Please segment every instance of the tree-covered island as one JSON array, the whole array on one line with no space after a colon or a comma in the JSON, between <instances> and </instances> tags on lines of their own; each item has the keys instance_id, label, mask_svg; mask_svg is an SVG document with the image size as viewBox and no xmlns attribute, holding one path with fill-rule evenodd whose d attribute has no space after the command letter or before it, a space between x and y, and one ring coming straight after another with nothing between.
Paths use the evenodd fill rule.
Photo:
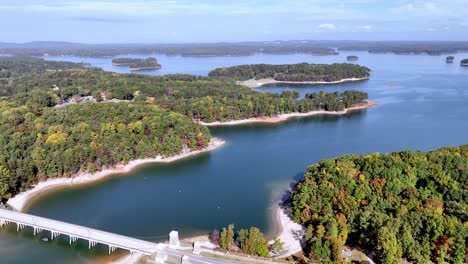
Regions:
<instances>
[{"instance_id":1,"label":"tree-covered island","mask_svg":"<svg viewBox=\"0 0 468 264\"><path fill-rule=\"evenodd\" d=\"M449 63L453 63L453 62L455 58L454 56L447 56L446 58L446 62Z\"/></svg>"},{"instance_id":2,"label":"tree-covered island","mask_svg":"<svg viewBox=\"0 0 468 264\"><path fill-rule=\"evenodd\" d=\"M154 69L160 69L161 67L156 58L150 57L145 59L133 58L116 58L112 59L112 64L116 66L128 66L131 71L145 70Z\"/></svg>"},{"instance_id":3,"label":"tree-covered island","mask_svg":"<svg viewBox=\"0 0 468 264\"><path fill-rule=\"evenodd\" d=\"M219 68L214 70L209 73L209 77L225 77L241 81L252 79L258 80L261 79L272 79L276 81L293 82L335 82L350 79L361 79L368 78L370 74L370 69L366 67L358 65L345 63L327 64L317 64L301 63L299 64L290 64L276 65L264 64L242 65L224 68Z\"/></svg>"},{"instance_id":4,"label":"tree-covered island","mask_svg":"<svg viewBox=\"0 0 468 264\"><path fill-rule=\"evenodd\" d=\"M386 154L346 155L335 159L325 160L310 166L305 174L305 179L298 183L290 198L292 203L292 213L295 220L306 228L304 252L309 262L332 263L339 263L343 261L341 247L347 245L359 248L372 255L375 261L383 263L401 263L402 259L414 263L467 263L468 213L468 145L458 147L444 148L434 151L427 152L405 151Z\"/></svg>"},{"instance_id":5,"label":"tree-covered island","mask_svg":"<svg viewBox=\"0 0 468 264\"><path fill-rule=\"evenodd\" d=\"M462 66L468 66L468 59L464 59L463 60L462 59L460 63L461 65Z\"/></svg>"}]
</instances>

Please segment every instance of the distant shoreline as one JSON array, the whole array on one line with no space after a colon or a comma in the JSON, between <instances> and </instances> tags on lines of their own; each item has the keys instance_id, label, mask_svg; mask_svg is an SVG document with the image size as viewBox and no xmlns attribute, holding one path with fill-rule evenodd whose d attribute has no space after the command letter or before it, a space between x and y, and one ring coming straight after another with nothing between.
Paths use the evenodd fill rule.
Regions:
<instances>
[{"instance_id":1,"label":"distant shoreline","mask_svg":"<svg viewBox=\"0 0 468 264\"><path fill-rule=\"evenodd\" d=\"M146 67L134 68L129 68L131 67L127 68L131 71L149 70L156 69L161 69L161 66L152 66L150 67Z\"/></svg>"},{"instance_id":2,"label":"distant shoreline","mask_svg":"<svg viewBox=\"0 0 468 264\"><path fill-rule=\"evenodd\" d=\"M127 165L118 165L110 169L106 169L93 173L83 172L68 178L51 178L36 184L33 188L18 194L8 200L7 204L17 211L25 211L32 201L45 194L50 191L66 187L91 184L116 174L121 174L128 173L144 164L155 163L168 163L214 150L222 146L226 143L225 141L217 138L212 138L209 144L206 148L199 150L183 152L175 156L164 158L160 156L153 158L139 159L130 161Z\"/></svg>"},{"instance_id":3,"label":"distant shoreline","mask_svg":"<svg viewBox=\"0 0 468 264\"><path fill-rule=\"evenodd\" d=\"M352 111L360 110L369 108L374 106L379 103L372 101L367 101L367 102L350 107L342 111L331 111L319 110L302 113L297 112L285 114L281 114L277 116L273 117L257 118L252 118L246 119L221 122L218 121L209 123L201 121L198 122L199 124L207 126L232 126L245 124L256 123L278 123L283 122L291 118L296 117L304 117L318 115L342 115Z\"/></svg>"},{"instance_id":4,"label":"distant shoreline","mask_svg":"<svg viewBox=\"0 0 468 264\"><path fill-rule=\"evenodd\" d=\"M369 80L369 76L366 77L358 78L349 78L343 79L336 81L302 81L304 82L296 81L278 81L272 78L259 79L257 80L253 79L244 81L238 81L237 84L243 85L248 87L251 88L257 88L265 85L274 84L336 84L350 82Z\"/></svg>"}]
</instances>

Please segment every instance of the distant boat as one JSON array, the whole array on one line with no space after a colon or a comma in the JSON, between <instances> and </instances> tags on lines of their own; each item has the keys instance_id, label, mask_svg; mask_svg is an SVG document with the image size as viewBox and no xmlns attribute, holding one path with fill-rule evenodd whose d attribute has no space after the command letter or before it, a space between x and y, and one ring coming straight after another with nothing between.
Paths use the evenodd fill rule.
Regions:
<instances>
[{"instance_id":1,"label":"distant boat","mask_svg":"<svg viewBox=\"0 0 468 264\"><path fill-rule=\"evenodd\" d=\"M45 237L46 238L42 238L43 243L44 242L48 242L49 240L49 239Z\"/></svg>"},{"instance_id":2,"label":"distant boat","mask_svg":"<svg viewBox=\"0 0 468 264\"><path fill-rule=\"evenodd\" d=\"M359 59L358 56L352 55L351 56L347 56L346 59L349 61L354 61Z\"/></svg>"},{"instance_id":3,"label":"distant boat","mask_svg":"<svg viewBox=\"0 0 468 264\"><path fill-rule=\"evenodd\" d=\"M455 59L454 56L448 56L446 59L446 63L453 63L454 59Z\"/></svg>"},{"instance_id":4,"label":"distant boat","mask_svg":"<svg viewBox=\"0 0 468 264\"><path fill-rule=\"evenodd\" d=\"M463 59L460 63L461 67L462 66L468 67L468 59Z\"/></svg>"}]
</instances>

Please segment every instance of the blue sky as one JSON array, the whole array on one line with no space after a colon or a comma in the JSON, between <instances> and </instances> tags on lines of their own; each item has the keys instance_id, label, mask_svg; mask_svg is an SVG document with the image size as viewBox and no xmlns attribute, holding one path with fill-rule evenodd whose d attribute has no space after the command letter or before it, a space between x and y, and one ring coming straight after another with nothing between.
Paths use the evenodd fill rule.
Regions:
<instances>
[{"instance_id":1,"label":"blue sky","mask_svg":"<svg viewBox=\"0 0 468 264\"><path fill-rule=\"evenodd\" d=\"M326 40L468 40L468 0L433 0L429 1L405 0L249 0L224 1L220 0L131 0L69 0L0 0L0 21L2 28L0 35L0 42L21 42L49 40L91 43L149 43L245 41L305 39Z\"/></svg>"}]
</instances>

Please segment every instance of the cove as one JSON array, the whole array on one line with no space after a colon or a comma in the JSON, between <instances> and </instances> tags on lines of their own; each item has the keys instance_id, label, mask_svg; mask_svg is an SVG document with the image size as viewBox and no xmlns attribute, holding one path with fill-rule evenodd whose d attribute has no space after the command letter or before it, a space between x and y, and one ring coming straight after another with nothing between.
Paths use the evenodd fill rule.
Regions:
<instances>
[{"instance_id":1,"label":"cove","mask_svg":"<svg viewBox=\"0 0 468 264\"><path fill-rule=\"evenodd\" d=\"M315 116L291 120L278 124L254 124L231 127L216 127L210 128L214 136L227 141L225 146L215 151L169 164L145 165L127 175L117 176L93 185L55 191L36 200L29 209L30 213L154 241L165 239L170 230L175 229L184 237L207 233L214 229L233 223L239 228L257 226L268 234L272 229L273 206L292 182L301 178L307 166L320 160L346 154L399 151L404 149L429 150L445 146L466 144L468 140L466 133L468 129L468 69L446 64L443 56L375 54L352 52L360 57L358 63L373 69L370 81L332 85L274 85L257 88L261 91L279 92L286 89L297 89L302 94L319 90L340 91L355 89L368 92L371 100L379 102L376 107L342 116ZM15 227L0 231L0 252L2 263L33 263L40 259L42 263L85 263L107 254L107 248L99 248L88 252L86 243L69 247L67 239L50 242L40 242L41 236L33 237L30 231L16 232ZM214 67L255 62L282 63L306 62L319 63L342 62L346 52L337 56L277 55L223 58L174 58L158 59L164 67L187 73L204 74ZM191 72L192 67L182 71L187 60L200 70ZM458 53L455 57L468 57Z\"/></svg>"}]
</instances>

